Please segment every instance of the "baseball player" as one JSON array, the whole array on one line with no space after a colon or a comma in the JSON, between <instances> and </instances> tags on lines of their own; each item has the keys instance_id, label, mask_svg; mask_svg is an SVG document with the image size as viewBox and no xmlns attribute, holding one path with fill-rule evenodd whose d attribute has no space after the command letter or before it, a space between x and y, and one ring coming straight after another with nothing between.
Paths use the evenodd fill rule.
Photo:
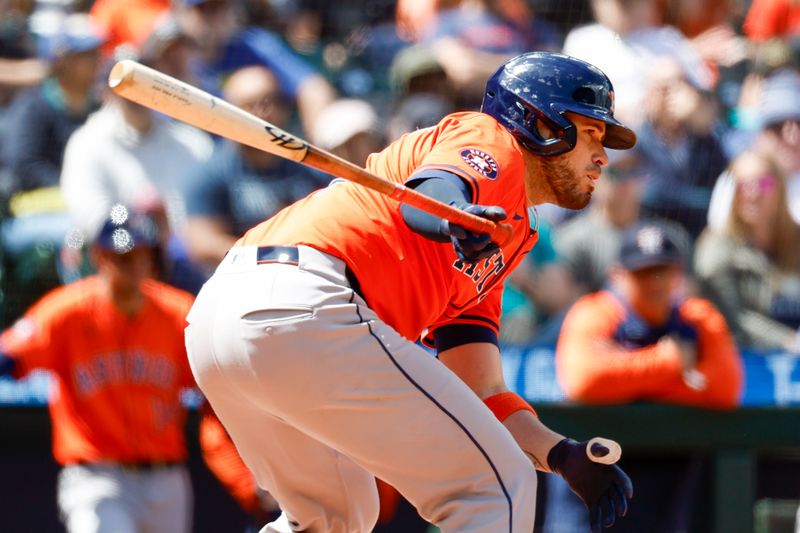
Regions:
<instances>
[{"instance_id":1,"label":"baseball player","mask_svg":"<svg viewBox=\"0 0 800 533\"><path fill-rule=\"evenodd\" d=\"M58 503L66 529L71 533L190 532L192 494L188 471L184 465L187 455L184 439L185 411L179 397L180 389L194 386L183 343L184 318L192 302L191 295L148 278L154 267L153 253L158 241L153 219L128 212L117 205L92 246L92 255L98 273L44 295L15 325L0 336L0 370L18 377L37 367L51 371L56 386L50 404L53 432L53 451L56 461L63 466L58 479Z\"/></svg>"},{"instance_id":2,"label":"baseball player","mask_svg":"<svg viewBox=\"0 0 800 533\"><path fill-rule=\"evenodd\" d=\"M248 231L229 252L200 293L188 317L186 340L190 364L196 379L259 484L275 496L285 513L261 532L370 532L379 511L373 475L396 487L426 519L446 533L531 532L535 521L536 469L560 473L589 506L595 532L625 513L633 487L620 467L590 461L586 443L567 439L543 426L528 403L510 391L504 381L497 341L502 281L536 243L534 204L548 202L575 209L585 207L607 158L605 148L626 149L635 145L635 135L613 117L613 89L607 77L595 67L562 54L534 52L511 59L488 80L481 111L449 114L438 125L405 135L368 160L369 171L477 215L512 225L514 235L502 245L349 182L336 181ZM420 339L436 349L436 358L414 342Z\"/></svg>"}]
</instances>

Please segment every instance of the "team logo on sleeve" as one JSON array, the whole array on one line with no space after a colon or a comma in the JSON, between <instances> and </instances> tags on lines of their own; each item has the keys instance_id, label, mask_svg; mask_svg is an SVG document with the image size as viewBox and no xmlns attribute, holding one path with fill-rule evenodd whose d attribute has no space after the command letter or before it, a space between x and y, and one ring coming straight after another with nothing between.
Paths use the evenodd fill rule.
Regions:
<instances>
[{"instance_id":1,"label":"team logo on sleeve","mask_svg":"<svg viewBox=\"0 0 800 533\"><path fill-rule=\"evenodd\" d=\"M487 153L481 150L473 148L466 148L460 152L462 159L475 171L489 179L495 179L498 174L498 166L494 158Z\"/></svg>"}]
</instances>

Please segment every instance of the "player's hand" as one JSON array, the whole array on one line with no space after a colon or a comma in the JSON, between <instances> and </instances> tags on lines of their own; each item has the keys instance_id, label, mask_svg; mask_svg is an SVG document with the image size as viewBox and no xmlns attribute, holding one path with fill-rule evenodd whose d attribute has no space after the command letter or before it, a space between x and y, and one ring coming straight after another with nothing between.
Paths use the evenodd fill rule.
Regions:
<instances>
[{"instance_id":1,"label":"player's hand","mask_svg":"<svg viewBox=\"0 0 800 533\"><path fill-rule=\"evenodd\" d=\"M552 448L547 459L550 469L564 478L572 489L583 501L589 509L591 532L599 533L603 527L613 526L617 516L623 516L627 513L628 501L633 495L633 488L631 480L620 467L614 464L608 465L595 462L589 459L586 448L588 441L579 442L572 439L565 438ZM610 452L600 444L594 444L591 452L596 456L601 456Z\"/></svg>"},{"instance_id":2,"label":"player's hand","mask_svg":"<svg viewBox=\"0 0 800 533\"><path fill-rule=\"evenodd\" d=\"M471 263L491 256L498 250L498 246L491 241L490 235L473 233L456 224L443 219L443 233L449 235L457 256L462 260ZM498 206L485 206L473 204L465 204L458 207L463 211L496 222L502 221L507 218L505 210Z\"/></svg>"}]
</instances>

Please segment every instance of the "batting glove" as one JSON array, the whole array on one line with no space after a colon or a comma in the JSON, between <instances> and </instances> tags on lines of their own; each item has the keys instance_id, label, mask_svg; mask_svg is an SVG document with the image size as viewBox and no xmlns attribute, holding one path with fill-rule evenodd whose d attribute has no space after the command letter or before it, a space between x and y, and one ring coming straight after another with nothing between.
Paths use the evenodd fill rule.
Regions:
<instances>
[{"instance_id":1,"label":"batting glove","mask_svg":"<svg viewBox=\"0 0 800 533\"><path fill-rule=\"evenodd\" d=\"M456 224L443 220L443 226L442 231L445 235L449 235L455 251L458 257L465 262L472 263L490 257L499 249L497 244L493 243L488 234L479 234L473 233ZM502 221L507 218L505 210L498 206L485 206L474 204L464 204L457 207L466 212L496 222Z\"/></svg>"},{"instance_id":2,"label":"batting glove","mask_svg":"<svg viewBox=\"0 0 800 533\"><path fill-rule=\"evenodd\" d=\"M569 438L565 438L553 447L548 455L547 461L552 471L559 474L566 480L570 487L583 501L589 510L591 533L599 533L603 527L610 527L615 523L617 515L621 517L627 513L628 501L633 495L633 488L631 480L619 466L596 463L589 459L586 448L588 441L579 442ZM608 454L609 450L600 444L594 443L591 451L596 457Z\"/></svg>"}]
</instances>

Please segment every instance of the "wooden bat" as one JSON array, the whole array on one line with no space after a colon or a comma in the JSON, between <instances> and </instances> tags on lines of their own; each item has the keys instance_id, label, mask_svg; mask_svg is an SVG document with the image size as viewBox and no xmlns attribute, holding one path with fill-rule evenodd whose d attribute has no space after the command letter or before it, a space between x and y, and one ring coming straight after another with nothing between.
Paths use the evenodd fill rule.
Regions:
<instances>
[{"instance_id":1,"label":"wooden bat","mask_svg":"<svg viewBox=\"0 0 800 533\"><path fill-rule=\"evenodd\" d=\"M511 237L511 226L497 223L468 213L422 194L401 184L391 182L375 175L363 168L311 144L229 103L198 88L131 60L124 60L115 64L110 73L108 82L111 89L118 95L204 130L325 172L372 189L399 201L449 221L475 233L488 234L495 243L502 245Z\"/></svg>"}]
</instances>

